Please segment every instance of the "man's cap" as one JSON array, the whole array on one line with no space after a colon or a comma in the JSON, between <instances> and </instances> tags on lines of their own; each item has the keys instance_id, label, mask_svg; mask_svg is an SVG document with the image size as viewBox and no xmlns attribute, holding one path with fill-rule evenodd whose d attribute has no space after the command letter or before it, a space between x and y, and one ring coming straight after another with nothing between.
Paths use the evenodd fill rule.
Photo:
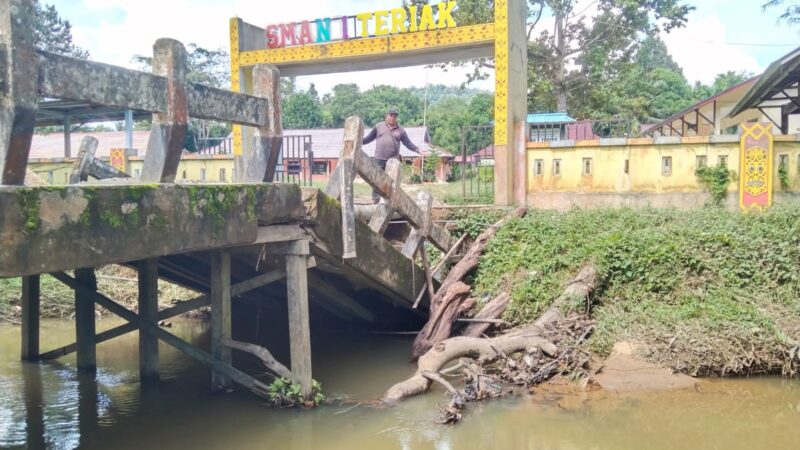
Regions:
<instances>
[{"instance_id":1,"label":"man's cap","mask_svg":"<svg viewBox=\"0 0 800 450\"><path fill-rule=\"evenodd\" d=\"M399 114L397 109L395 108L390 108L387 110L387 114L392 115L397 115Z\"/></svg>"}]
</instances>

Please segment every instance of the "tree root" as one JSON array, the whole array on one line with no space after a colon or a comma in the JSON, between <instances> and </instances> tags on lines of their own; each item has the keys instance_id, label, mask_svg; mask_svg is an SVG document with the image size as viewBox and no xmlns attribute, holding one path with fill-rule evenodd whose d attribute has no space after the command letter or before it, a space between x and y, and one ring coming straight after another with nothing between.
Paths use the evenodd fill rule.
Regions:
<instances>
[{"instance_id":1,"label":"tree root","mask_svg":"<svg viewBox=\"0 0 800 450\"><path fill-rule=\"evenodd\" d=\"M565 318L560 309L567 303L583 298L587 299L597 284L597 271L592 265L587 265L567 285L562 293L534 324L514 329L503 335L492 338L483 338L460 336L450 338L436 344L419 358L417 370L413 376L389 388L382 398L383 403L393 404L408 397L425 393L434 381L444 385L453 395L453 399L448 406L442 408L442 423L453 423L459 420L466 401L474 401L504 395L509 391L503 388L503 383L529 386L546 380L560 373L571 372L581 368L589 358L577 347L590 333L593 322L584 314L575 315ZM441 376L453 373L460 369L464 372L466 385L463 392L459 391ZM457 360L457 365L445 368L448 364ZM518 354L524 355L515 359Z\"/></svg>"}]
</instances>

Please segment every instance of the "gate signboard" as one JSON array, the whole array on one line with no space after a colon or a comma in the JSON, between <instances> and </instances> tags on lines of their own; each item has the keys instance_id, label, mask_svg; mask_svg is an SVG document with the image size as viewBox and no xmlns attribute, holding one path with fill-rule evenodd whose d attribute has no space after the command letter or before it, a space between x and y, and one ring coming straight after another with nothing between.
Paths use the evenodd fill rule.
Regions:
<instances>
[{"instance_id":1,"label":"gate signboard","mask_svg":"<svg viewBox=\"0 0 800 450\"><path fill-rule=\"evenodd\" d=\"M740 207L745 211L766 209L771 205L772 197L772 174L773 146L772 125L768 123L742 123L742 133L740 147L740 175L739 198Z\"/></svg>"}]
</instances>

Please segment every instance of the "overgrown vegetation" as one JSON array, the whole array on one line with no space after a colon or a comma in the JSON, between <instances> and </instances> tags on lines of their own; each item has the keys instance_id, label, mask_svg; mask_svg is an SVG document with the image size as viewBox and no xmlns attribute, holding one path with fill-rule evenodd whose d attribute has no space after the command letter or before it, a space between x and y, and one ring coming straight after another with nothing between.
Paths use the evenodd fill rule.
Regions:
<instances>
[{"instance_id":1,"label":"overgrown vegetation","mask_svg":"<svg viewBox=\"0 0 800 450\"><path fill-rule=\"evenodd\" d=\"M312 392L311 399L307 401L303 398L300 385L285 378L279 377L274 380L269 386L268 395L270 401L276 406L292 406L301 405L316 406L320 404L325 398L322 392L321 384L317 380L312 380Z\"/></svg>"},{"instance_id":2,"label":"overgrown vegetation","mask_svg":"<svg viewBox=\"0 0 800 450\"><path fill-rule=\"evenodd\" d=\"M594 262L603 280L594 300L596 329L588 344L592 351L605 356L616 341L633 340L646 344L649 358L686 373L704 375L771 373L794 373L800 364L800 274L800 209L795 207L775 207L765 213L744 215L715 208L689 211L643 209L587 210L560 212L535 211L525 218L509 222L490 243L472 281L474 298L487 299L506 289L513 299L503 318L516 324L532 322L564 288L563 284L586 262ZM482 224L494 223L495 214L480 213L461 219L459 228L475 235Z\"/></svg>"},{"instance_id":3,"label":"overgrown vegetation","mask_svg":"<svg viewBox=\"0 0 800 450\"><path fill-rule=\"evenodd\" d=\"M708 191L712 198L712 203L719 206L725 199L728 187L734 175L725 165L718 165L716 166L701 166L696 169L696 175L699 181Z\"/></svg>"},{"instance_id":4,"label":"overgrown vegetation","mask_svg":"<svg viewBox=\"0 0 800 450\"><path fill-rule=\"evenodd\" d=\"M789 177L788 168L785 164L781 164L778 169L778 173L781 191L786 192L790 191L790 181Z\"/></svg>"},{"instance_id":5,"label":"overgrown vegetation","mask_svg":"<svg viewBox=\"0 0 800 450\"><path fill-rule=\"evenodd\" d=\"M125 305L132 307L137 305L138 300L136 272L131 269L115 265L108 265L97 270L98 290ZM43 318L69 319L74 315L74 294L72 290L55 279L48 275L43 275L40 282L41 308L41 314ZM18 323L21 310L20 300L21 288L21 278L12 278L8 279L0 279L0 322ZM193 291L159 280L159 300L164 307L171 306L172 302L190 299L198 295ZM108 314L106 310L102 308L97 308L98 314Z\"/></svg>"}]
</instances>

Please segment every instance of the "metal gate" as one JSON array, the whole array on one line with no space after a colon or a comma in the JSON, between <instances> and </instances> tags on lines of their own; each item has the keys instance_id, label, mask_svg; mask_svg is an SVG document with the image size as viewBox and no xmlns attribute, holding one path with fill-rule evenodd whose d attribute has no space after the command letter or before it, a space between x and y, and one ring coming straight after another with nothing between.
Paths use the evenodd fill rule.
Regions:
<instances>
[{"instance_id":1,"label":"metal gate","mask_svg":"<svg viewBox=\"0 0 800 450\"><path fill-rule=\"evenodd\" d=\"M278 182L296 184L303 186L312 186L312 180L314 161L311 135L296 135L292 136L283 136L282 149L275 173L274 181Z\"/></svg>"},{"instance_id":2,"label":"metal gate","mask_svg":"<svg viewBox=\"0 0 800 450\"><path fill-rule=\"evenodd\" d=\"M494 199L494 177L495 165L493 141L495 128L491 125L462 126L461 133L461 154L454 158L453 177L456 183L461 183L461 195L466 202L493 203Z\"/></svg>"}]
</instances>

